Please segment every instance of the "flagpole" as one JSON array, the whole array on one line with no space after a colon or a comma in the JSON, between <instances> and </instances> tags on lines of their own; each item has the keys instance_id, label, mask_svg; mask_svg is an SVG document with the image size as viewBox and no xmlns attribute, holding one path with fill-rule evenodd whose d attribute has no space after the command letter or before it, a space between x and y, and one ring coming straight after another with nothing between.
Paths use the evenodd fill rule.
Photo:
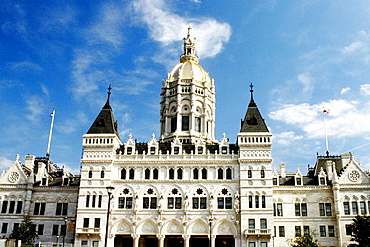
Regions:
<instances>
[{"instance_id":1,"label":"flagpole","mask_svg":"<svg viewBox=\"0 0 370 247\"><path fill-rule=\"evenodd\" d=\"M327 130L326 125L326 119L325 115L328 114L328 110L325 110L323 107L323 113L324 129L325 134L326 146L326 155L329 156L328 140Z\"/></svg>"},{"instance_id":2,"label":"flagpole","mask_svg":"<svg viewBox=\"0 0 370 247\"><path fill-rule=\"evenodd\" d=\"M53 107L53 110L51 114L52 119L51 122L49 134L48 143L46 155L46 158L49 158L50 156L50 149L52 134L54 122L55 113L55 109Z\"/></svg>"}]
</instances>

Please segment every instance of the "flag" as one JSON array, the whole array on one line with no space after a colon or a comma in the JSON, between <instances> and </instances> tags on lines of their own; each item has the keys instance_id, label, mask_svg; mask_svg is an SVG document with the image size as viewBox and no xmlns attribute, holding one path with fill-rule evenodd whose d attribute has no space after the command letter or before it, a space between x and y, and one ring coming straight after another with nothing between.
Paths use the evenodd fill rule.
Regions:
<instances>
[{"instance_id":1,"label":"flag","mask_svg":"<svg viewBox=\"0 0 370 247\"><path fill-rule=\"evenodd\" d=\"M330 110L331 109L323 109L323 114L325 115L329 114Z\"/></svg>"}]
</instances>

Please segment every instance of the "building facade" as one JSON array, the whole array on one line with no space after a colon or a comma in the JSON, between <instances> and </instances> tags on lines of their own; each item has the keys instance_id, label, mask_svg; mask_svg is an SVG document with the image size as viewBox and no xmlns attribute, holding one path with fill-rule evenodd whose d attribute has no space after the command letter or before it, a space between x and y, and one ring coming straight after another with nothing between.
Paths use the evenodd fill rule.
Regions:
<instances>
[{"instance_id":1,"label":"building facade","mask_svg":"<svg viewBox=\"0 0 370 247\"><path fill-rule=\"evenodd\" d=\"M1 238L9 238L13 232L17 230L26 216L32 221L32 226L38 236L36 243L60 244L61 247L65 242L65 246L70 246L74 241L75 233L74 228L76 217L76 211L80 178L71 174L58 166L51 161L48 156L44 157L36 157L32 155L27 155L23 164L19 160L18 154L15 161L9 168L0 175L0 203L1 207L0 216Z\"/></svg>"},{"instance_id":2,"label":"building facade","mask_svg":"<svg viewBox=\"0 0 370 247\"><path fill-rule=\"evenodd\" d=\"M356 215L370 215L370 185L369 176L351 154L317 156L316 164L304 176L299 169L294 173L287 173L285 164L281 162L279 171L272 168L272 136L253 98L253 84L250 91L250 100L238 134L236 144L231 144L225 134L220 141L215 139L215 83L200 65L195 50L195 42L190 29L184 41L183 53L180 57L180 63L174 67L162 84L160 108L160 136L153 135L146 143L137 143L131 134L126 140L121 140L110 103L111 93L109 88L107 101L82 140L83 152L80 177L64 172L46 158L27 156L24 165L18 159L0 176L1 236L8 237L26 215L34 222L40 242L61 243L63 237L66 243L74 242L75 246L90 247L108 246L121 247L205 247L272 247L289 246L289 240L300 235L315 232L320 246L349 246L351 237L351 223Z\"/></svg>"},{"instance_id":3,"label":"building facade","mask_svg":"<svg viewBox=\"0 0 370 247\"><path fill-rule=\"evenodd\" d=\"M237 144L230 144L225 134L221 140L214 140L215 111L215 83L200 65L195 50L195 41L190 32L184 40L184 52L180 58L180 63L174 67L162 85L160 113L161 132L158 139L153 135L147 143L137 143L131 135L123 143L120 139L110 102L110 88L108 94L108 100L89 130L83 137L83 154L77 215L76 246L101 246L166 247L173 246L196 247L200 246L225 247L247 247L288 246L289 239L314 231L321 246L347 246L350 242L350 225L357 214L370 215L370 203L369 176L354 159L352 154L317 156L317 164L304 176L299 170L293 174L285 172L285 164L280 164L280 171L273 170L271 153L272 137L253 98L253 86L251 85L250 101L237 138Z\"/></svg>"}]
</instances>

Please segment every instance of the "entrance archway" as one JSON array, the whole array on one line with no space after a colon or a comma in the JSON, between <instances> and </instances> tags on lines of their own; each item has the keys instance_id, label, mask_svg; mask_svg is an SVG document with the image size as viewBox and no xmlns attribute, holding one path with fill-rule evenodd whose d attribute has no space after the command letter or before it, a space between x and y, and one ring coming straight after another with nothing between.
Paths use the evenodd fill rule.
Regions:
<instances>
[{"instance_id":1,"label":"entrance archway","mask_svg":"<svg viewBox=\"0 0 370 247\"><path fill-rule=\"evenodd\" d=\"M209 246L209 240L208 236L191 236L190 241L190 246L193 247L205 247Z\"/></svg>"},{"instance_id":2,"label":"entrance archway","mask_svg":"<svg viewBox=\"0 0 370 247\"><path fill-rule=\"evenodd\" d=\"M132 247L133 245L133 240L131 236L132 235L116 235L114 242L114 247Z\"/></svg>"},{"instance_id":3,"label":"entrance archway","mask_svg":"<svg viewBox=\"0 0 370 247\"><path fill-rule=\"evenodd\" d=\"M222 236L217 236L215 240L215 247L234 247L235 245L235 241L233 236L224 236L220 235Z\"/></svg>"},{"instance_id":4,"label":"entrance archway","mask_svg":"<svg viewBox=\"0 0 370 247\"><path fill-rule=\"evenodd\" d=\"M142 235L141 237L140 235L139 246L140 247L154 247L158 246L158 238L154 235Z\"/></svg>"},{"instance_id":5,"label":"entrance archway","mask_svg":"<svg viewBox=\"0 0 370 247\"><path fill-rule=\"evenodd\" d=\"M182 236L178 235L166 235L165 242L165 247L175 247L173 246L179 247L183 247L184 245L184 238L183 240Z\"/></svg>"}]
</instances>

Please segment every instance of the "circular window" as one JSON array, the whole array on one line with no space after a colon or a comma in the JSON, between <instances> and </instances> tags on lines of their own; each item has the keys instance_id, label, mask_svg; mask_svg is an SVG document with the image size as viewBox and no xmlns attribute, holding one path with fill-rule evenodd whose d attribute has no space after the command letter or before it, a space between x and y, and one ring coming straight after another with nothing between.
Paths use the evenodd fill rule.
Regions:
<instances>
[{"instance_id":1,"label":"circular window","mask_svg":"<svg viewBox=\"0 0 370 247\"><path fill-rule=\"evenodd\" d=\"M358 181L360 177L360 173L356 170L354 170L350 172L349 175L349 179L352 181Z\"/></svg>"},{"instance_id":2,"label":"circular window","mask_svg":"<svg viewBox=\"0 0 370 247\"><path fill-rule=\"evenodd\" d=\"M12 172L9 176L9 181L13 183L17 181L19 178L19 173L17 172Z\"/></svg>"}]
</instances>

